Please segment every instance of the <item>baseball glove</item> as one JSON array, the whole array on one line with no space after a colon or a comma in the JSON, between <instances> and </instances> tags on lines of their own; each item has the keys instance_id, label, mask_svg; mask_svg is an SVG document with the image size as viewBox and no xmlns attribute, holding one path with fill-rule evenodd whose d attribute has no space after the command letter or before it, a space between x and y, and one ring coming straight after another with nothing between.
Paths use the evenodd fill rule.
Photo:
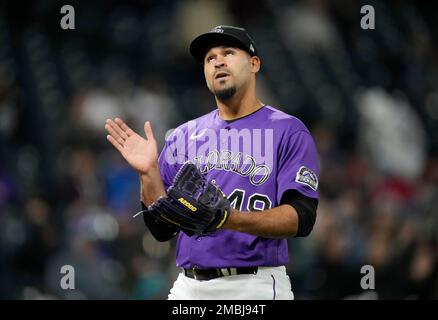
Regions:
<instances>
[{"instance_id":1,"label":"baseball glove","mask_svg":"<svg viewBox=\"0 0 438 320\"><path fill-rule=\"evenodd\" d=\"M194 235L203 235L211 233L222 227L229 217L231 210L230 203L221 190L214 184L205 178L193 163L187 161L180 169L174 179L172 185L168 188L166 197L161 197L155 202L148 207L148 213L160 220L181 230L190 236Z\"/></svg>"}]
</instances>

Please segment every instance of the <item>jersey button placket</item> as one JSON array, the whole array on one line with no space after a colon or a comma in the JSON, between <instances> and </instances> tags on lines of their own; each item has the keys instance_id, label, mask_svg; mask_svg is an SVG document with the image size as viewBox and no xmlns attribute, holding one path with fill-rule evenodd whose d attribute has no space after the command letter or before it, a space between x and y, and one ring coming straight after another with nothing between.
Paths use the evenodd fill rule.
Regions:
<instances>
[{"instance_id":1,"label":"jersey button placket","mask_svg":"<svg viewBox=\"0 0 438 320\"><path fill-rule=\"evenodd\" d=\"M222 138L221 140L220 138L220 142L221 150L222 150L226 149L228 146L228 140L226 138ZM231 128L228 126L224 129L228 130Z\"/></svg>"}]
</instances>

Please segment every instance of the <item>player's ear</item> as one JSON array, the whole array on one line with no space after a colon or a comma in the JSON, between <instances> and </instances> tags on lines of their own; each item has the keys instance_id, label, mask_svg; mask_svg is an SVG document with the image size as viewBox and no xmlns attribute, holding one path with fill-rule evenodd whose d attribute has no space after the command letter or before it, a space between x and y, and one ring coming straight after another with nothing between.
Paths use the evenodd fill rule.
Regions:
<instances>
[{"instance_id":1,"label":"player's ear","mask_svg":"<svg viewBox=\"0 0 438 320\"><path fill-rule=\"evenodd\" d=\"M253 73L257 73L260 69L261 63L260 58L258 56L254 56L250 58L251 68Z\"/></svg>"}]
</instances>

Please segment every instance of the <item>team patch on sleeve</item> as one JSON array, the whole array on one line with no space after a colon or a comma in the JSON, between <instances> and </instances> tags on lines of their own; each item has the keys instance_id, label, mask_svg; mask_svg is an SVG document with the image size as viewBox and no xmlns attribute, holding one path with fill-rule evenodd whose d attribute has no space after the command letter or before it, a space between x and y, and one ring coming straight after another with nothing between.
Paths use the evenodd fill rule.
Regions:
<instances>
[{"instance_id":1,"label":"team patch on sleeve","mask_svg":"<svg viewBox=\"0 0 438 320\"><path fill-rule=\"evenodd\" d=\"M297 182L308 186L315 191L317 190L318 186L318 179L315 173L311 170L304 166L301 166L298 171L296 175L295 181Z\"/></svg>"}]
</instances>

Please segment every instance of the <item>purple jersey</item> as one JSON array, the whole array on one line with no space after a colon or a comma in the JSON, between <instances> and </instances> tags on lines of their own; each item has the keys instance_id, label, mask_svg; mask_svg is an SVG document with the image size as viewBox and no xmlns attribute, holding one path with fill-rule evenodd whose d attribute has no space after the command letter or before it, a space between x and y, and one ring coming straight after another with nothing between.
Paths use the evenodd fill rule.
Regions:
<instances>
[{"instance_id":1,"label":"purple jersey","mask_svg":"<svg viewBox=\"0 0 438 320\"><path fill-rule=\"evenodd\" d=\"M290 189L295 189L307 197L318 198L318 161L316 148L312 137L303 123L296 118L270 106L265 106L250 115L228 122L220 118L216 110L180 126L168 137L159 159L161 174L165 187L168 188L178 170L185 161L189 160L196 164L207 177L215 182L227 196L234 208L243 211L255 211L264 210L278 206L284 192ZM230 230L221 229L207 236L188 236L181 231L178 237L176 255L177 266L187 268L195 267L202 268L244 267L255 266L276 266L288 264L287 240L265 238Z\"/></svg>"}]
</instances>

